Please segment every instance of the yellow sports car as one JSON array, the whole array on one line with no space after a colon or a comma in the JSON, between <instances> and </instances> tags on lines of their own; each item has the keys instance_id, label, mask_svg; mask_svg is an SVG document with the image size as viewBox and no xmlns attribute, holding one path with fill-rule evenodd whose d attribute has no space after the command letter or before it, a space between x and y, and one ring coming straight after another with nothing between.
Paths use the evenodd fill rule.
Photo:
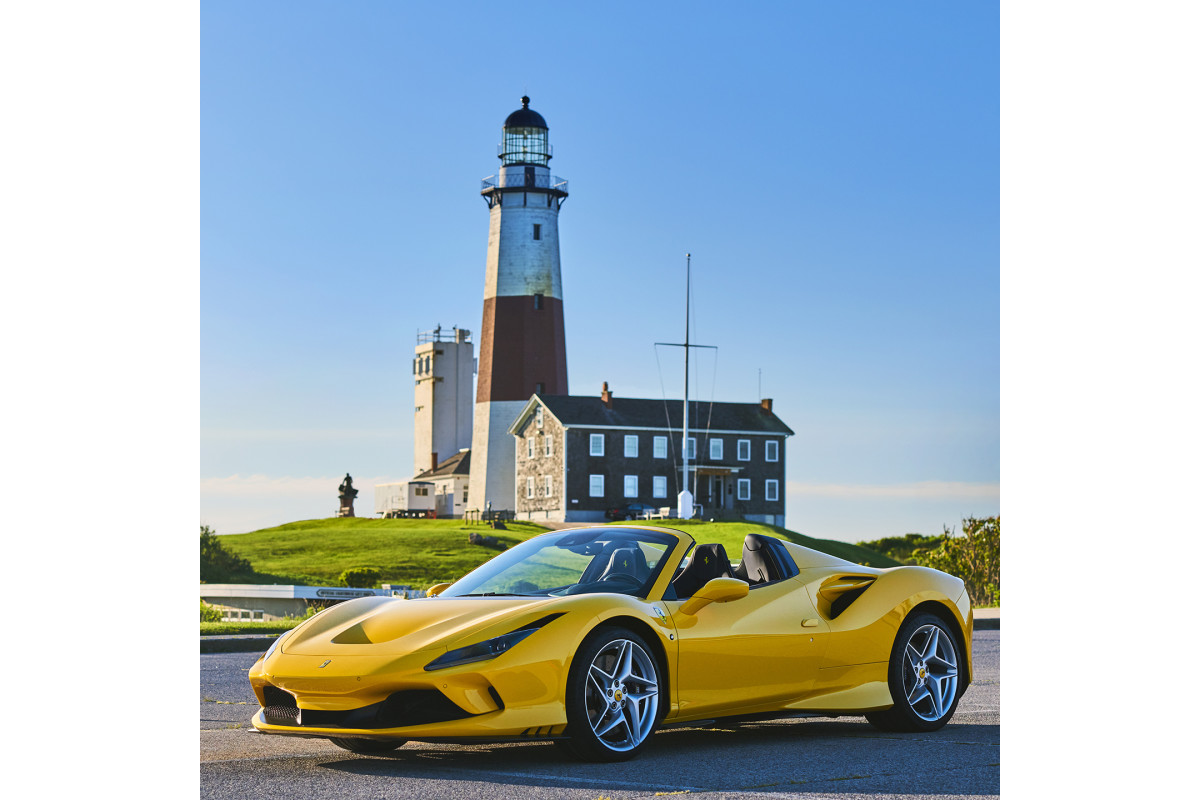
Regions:
<instances>
[{"instance_id":1,"label":"yellow sports car","mask_svg":"<svg viewBox=\"0 0 1200 800\"><path fill-rule=\"evenodd\" d=\"M636 756L656 729L675 725L698 726L718 719L865 714L870 723L889 730L932 731L946 724L971 678L972 610L961 579L923 567L868 568L767 536L748 535L736 568L719 544L699 544L682 531L632 526L598 526L542 534L506 551L454 583L434 587L424 599L361 598L333 606L280 637L248 673L261 708L252 720L259 732L325 738L355 753L383 753L411 741L554 740L584 760L617 761Z\"/></svg>"}]
</instances>

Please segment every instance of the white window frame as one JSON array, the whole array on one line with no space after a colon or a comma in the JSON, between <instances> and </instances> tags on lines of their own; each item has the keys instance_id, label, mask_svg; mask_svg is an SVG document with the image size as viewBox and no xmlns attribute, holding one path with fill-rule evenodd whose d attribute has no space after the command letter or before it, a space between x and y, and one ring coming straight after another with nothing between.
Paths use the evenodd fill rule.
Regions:
<instances>
[{"instance_id":1,"label":"white window frame","mask_svg":"<svg viewBox=\"0 0 1200 800\"><path fill-rule=\"evenodd\" d=\"M767 501L778 501L778 479L767 479L765 482L765 492L764 499Z\"/></svg>"},{"instance_id":2,"label":"white window frame","mask_svg":"<svg viewBox=\"0 0 1200 800\"><path fill-rule=\"evenodd\" d=\"M666 476L653 476L652 481L652 496L655 498L667 498L667 483Z\"/></svg>"},{"instance_id":3,"label":"white window frame","mask_svg":"<svg viewBox=\"0 0 1200 800\"><path fill-rule=\"evenodd\" d=\"M534 497L534 479L532 476L528 476L526 483L526 498L529 499Z\"/></svg>"},{"instance_id":4,"label":"white window frame","mask_svg":"<svg viewBox=\"0 0 1200 800\"><path fill-rule=\"evenodd\" d=\"M723 439L719 438L714 438L709 441L710 447L709 459L714 461L719 460L723 460Z\"/></svg>"},{"instance_id":5,"label":"white window frame","mask_svg":"<svg viewBox=\"0 0 1200 800\"><path fill-rule=\"evenodd\" d=\"M549 435L545 436L544 453L545 457L551 457L553 454L553 436Z\"/></svg>"},{"instance_id":6,"label":"white window frame","mask_svg":"<svg viewBox=\"0 0 1200 800\"><path fill-rule=\"evenodd\" d=\"M544 426L543 412L543 408L540 404L536 408L535 413L536 427L541 428Z\"/></svg>"},{"instance_id":7,"label":"white window frame","mask_svg":"<svg viewBox=\"0 0 1200 800\"><path fill-rule=\"evenodd\" d=\"M696 458L696 437L688 437L685 447L685 451L689 460L694 462Z\"/></svg>"},{"instance_id":8,"label":"white window frame","mask_svg":"<svg viewBox=\"0 0 1200 800\"><path fill-rule=\"evenodd\" d=\"M740 478L737 481L737 499L741 501L751 500L751 483L750 479Z\"/></svg>"},{"instance_id":9,"label":"white window frame","mask_svg":"<svg viewBox=\"0 0 1200 800\"><path fill-rule=\"evenodd\" d=\"M553 483L551 474L544 476L545 493L544 497L553 497Z\"/></svg>"},{"instance_id":10,"label":"white window frame","mask_svg":"<svg viewBox=\"0 0 1200 800\"><path fill-rule=\"evenodd\" d=\"M604 497L604 474L591 474L589 477L589 497Z\"/></svg>"},{"instance_id":11,"label":"white window frame","mask_svg":"<svg viewBox=\"0 0 1200 800\"><path fill-rule=\"evenodd\" d=\"M653 458L667 458L668 446L667 436L653 436Z\"/></svg>"},{"instance_id":12,"label":"white window frame","mask_svg":"<svg viewBox=\"0 0 1200 800\"><path fill-rule=\"evenodd\" d=\"M589 445L589 454L592 456L604 456L604 434L590 434Z\"/></svg>"},{"instance_id":13,"label":"white window frame","mask_svg":"<svg viewBox=\"0 0 1200 800\"><path fill-rule=\"evenodd\" d=\"M737 461L751 461L751 440L747 439L737 439Z\"/></svg>"},{"instance_id":14,"label":"white window frame","mask_svg":"<svg viewBox=\"0 0 1200 800\"><path fill-rule=\"evenodd\" d=\"M527 444L527 459L534 459L536 450L535 449L535 440L533 436L531 436L526 438Z\"/></svg>"},{"instance_id":15,"label":"white window frame","mask_svg":"<svg viewBox=\"0 0 1200 800\"><path fill-rule=\"evenodd\" d=\"M765 460L768 462L776 462L779 460L778 456L779 452L779 440L767 440L765 448Z\"/></svg>"},{"instance_id":16,"label":"white window frame","mask_svg":"<svg viewBox=\"0 0 1200 800\"><path fill-rule=\"evenodd\" d=\"M639 438L637 434L632 435L628 434L624 436L624 454L626 458L634 458L638 457L638 442Z\"/></svg>"},{"instance_id":17,"label":"white window frame","mask_svg":"<svg viewBox=\"0 0 1200 800\"><path fill-rule=\"evenodd\" d=\"M630 499L636 499L638 496L638 475L624 475L623 488L624 497Z\"/></svg>"}]
</instances>

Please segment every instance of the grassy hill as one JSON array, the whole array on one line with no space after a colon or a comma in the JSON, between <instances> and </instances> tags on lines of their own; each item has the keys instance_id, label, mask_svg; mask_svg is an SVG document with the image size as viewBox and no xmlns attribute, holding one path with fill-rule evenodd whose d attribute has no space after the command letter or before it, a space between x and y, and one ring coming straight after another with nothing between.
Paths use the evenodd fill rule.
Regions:
<instances>
[{"instance_id":1,"label":"grassy hill","mask_svg":"<svg viewBox=\"0 0 1200 800\"><path fill-rule=\"evenodd\" d=\"M332 518L297 522L244 534L224 535L219 538L227 550L250 561L258 575L250 581L334 586L341 572L351 567L374 567L381 572L381 582L425 587L441 581L454 580L496 555L496 551L467 542L470 531L495 536L509 547L547 530L535 523L511 522L506 531L495 531L484 525L466 525L460 520L393 520L358 518ZM742 541L748 532L775 536L855 562L882 567L895 566L898 562L871 550L843 542L813 539L781 528L745 522L699 522L674 520L661 527L676 527L690 533L700 543L723 543L733 561L740 558Z\"/></svg>"},{"instance_id":2,"label":"grassy hill","mask_svg":"<svg viewBox=\"0 0 1200 800\"><path fill-rule=\"evenodd\" d=\"M735 562L741 559L742 544L747 534L754 533L771 536L838 557L854 563L883 568L898 566L901 562L863 546L839 541L812 538L780 527L748 522L705 522L697 520L671 520L665 523L658 521L640 522L636 524L672 528L689 533L699 544L718 543L724 546L731 560Z\"/></svg>"}]
</instances>

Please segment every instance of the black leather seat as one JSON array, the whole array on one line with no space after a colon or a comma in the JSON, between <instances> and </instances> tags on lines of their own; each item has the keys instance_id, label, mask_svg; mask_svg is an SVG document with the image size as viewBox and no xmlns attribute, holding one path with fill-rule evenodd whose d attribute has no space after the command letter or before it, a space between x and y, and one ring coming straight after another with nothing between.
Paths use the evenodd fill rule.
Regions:
<instances>
[{"instance_id":1,"label":"black leather seat","mask_svg":"<svg viewBox=\"0 0 1200 800\"><path fill-rule=\"evenodd\" d=\"M599 581L608 570L611 560L611 555L619 546L619 542L613 541L605 544L602 550L594 556L576 583L583 584Z\"/></svg>"},{"instance_id":2,"label":"black leather seat","mask_svg":"<svg viewBox=\"0 0 1200 800\"><path fill-rule=\"evenodd\" d=\"M615 580L620 577L627 576L643 583L649 575L650 571L643 551L638 547L629 547L615 549L600 580Z\"/></svg>"},{"instance_id":3,"label":"black leather seat","mask_svg":"<svg viewBox=\"0 0 1200 800\"><path fill-rule=\"evenodd\" d=\"M781 579L784 575L782 568L778 562L775 553L765 540L757 534L748 534L744 541L742 553L742 560L732 576L744 580L752 586Z\"/></svg>"},{"instance_id":4,"label":"black leather seat","mask_svg":"<svg viewBox=\"0 0 1200 800\"><path fill-rule=\"evenodd\" d=\"M717 577L732 577L732 567L722 544L705 544L696 546L690 562L674 580L672 584L679 598L690 597L710 580Z\"/></svg>"}]
</instances>

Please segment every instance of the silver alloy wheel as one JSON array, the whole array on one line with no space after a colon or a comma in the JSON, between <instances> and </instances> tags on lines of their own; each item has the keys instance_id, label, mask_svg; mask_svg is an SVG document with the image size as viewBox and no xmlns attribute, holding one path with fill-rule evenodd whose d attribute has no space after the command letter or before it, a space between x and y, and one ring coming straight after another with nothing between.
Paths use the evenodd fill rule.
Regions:
<instances>
[{"instance_id":1,"label":"silver alloy wheel","mask_svg":"<svg viewBox=\"0 0 1200 800\"><path fill-rule=\"evenodd\" d=\"M627 639L615 639L604 646L593 660L588 672L584 701L592 731L603 745L611 750L621 752L632 750L642 743L653 729L658 709L658 691L655 661L639 644Z\"/></svg>"},{"instance_id":2,"label":"silver alloy wheel","mask_svg":"<svg viewBox=\"0 0 1200 800\"><path fill-rule=\"evenodd\" d=\"M915 629L904 649L903 679L904 691L909 706L916 715L927 722L936 722L942 719L953 706L957 690L957 662L954 644L949 635L937 625L927 624Z\"/></svg>"}]
</instances>

